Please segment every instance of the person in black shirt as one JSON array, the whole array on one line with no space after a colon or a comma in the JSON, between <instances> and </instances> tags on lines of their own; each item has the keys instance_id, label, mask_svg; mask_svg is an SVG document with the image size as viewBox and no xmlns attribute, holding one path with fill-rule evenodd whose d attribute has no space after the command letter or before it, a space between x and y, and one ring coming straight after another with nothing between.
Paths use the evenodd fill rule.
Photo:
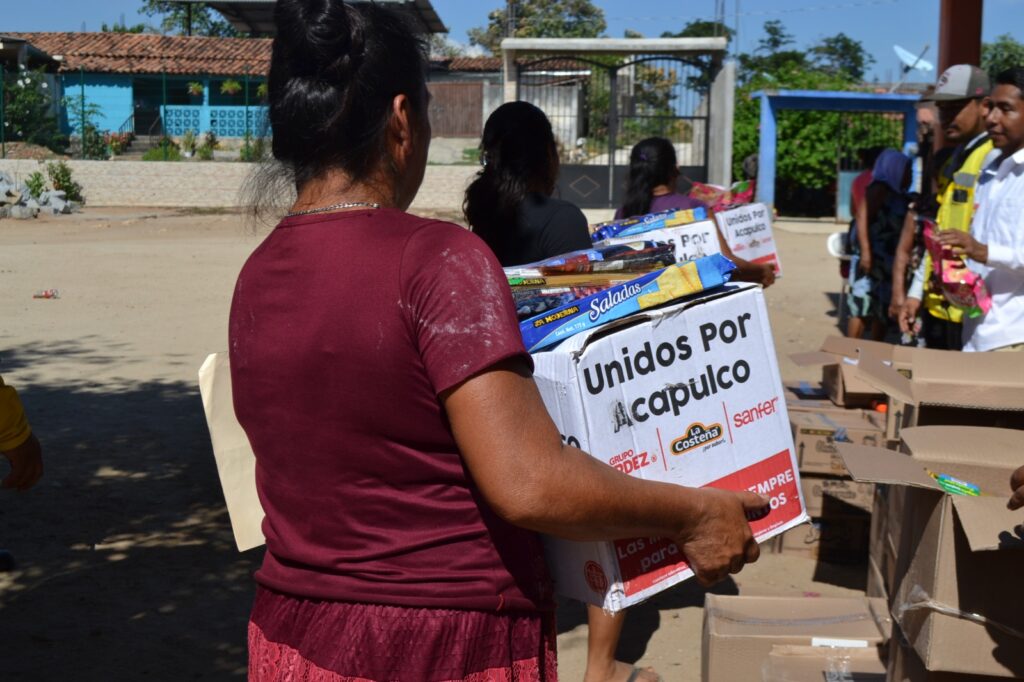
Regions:
<instances>
[{"instance_id":1,"label":"person in black shirt","mask_svg":"<svg viewBox=\"0 0 1024 682\"><path fill-rule=\"evenodd\" d=\"M559 170L558 150L550 122L540 109L527 102L517 101L504 104L494 111L485 124L481 144L481 170L466 191L464 213L470 228L485 241L505 267L528 263L591 246L587 220L579 208L568 202L552 197Z\"/></svg>"}]
</instances>

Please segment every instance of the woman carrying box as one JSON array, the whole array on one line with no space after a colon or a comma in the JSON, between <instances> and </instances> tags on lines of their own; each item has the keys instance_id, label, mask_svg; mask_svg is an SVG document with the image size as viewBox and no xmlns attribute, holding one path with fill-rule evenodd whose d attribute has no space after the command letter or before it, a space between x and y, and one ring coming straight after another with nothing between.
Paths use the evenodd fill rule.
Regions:
<instances>
[{"instance_id":1,"label":"woman carrying box","mask_svg":"<svg viewBox=\"0 0 1024 682\"><path fill-rule=\"evenodd\" d=\"M619 219L671 210L686 210L705 206L702 202L679 193L676 188L680 176L675 149L669 140L659 137L652 137L641 141L632 148L624 204L616 211L615 219ZM738 266L731 279L738 281L756 282L767 288L775 282L775 270L771 264L755 264L735 256L717 229L720 252Z\"/></svg>"},{"instance_id":2,"label":"woman carrying box","mask_svg":"<svg viewBox=\"0 0 1024 682\"><path fill-rule=\"evenodd\" d=\"M553 600L537 532L583 540L657 536L674 538L705 585L722 579L759 555L745 513L765 511L766 499L756 495L645 482L623 475L563 443L537 392L503 272L483 241L458 226L406 213L423 179L430 136L422 43L399 15L380 5L354 7L332 0L278 0L269 82L273 161L298 190L291 211L252 254L238 276L228 324L235 411L256 455L256 484L266 515L263 526L267 545L249 626L249 679L298 681L556 680Z\"/></svg>"}]
</instances>

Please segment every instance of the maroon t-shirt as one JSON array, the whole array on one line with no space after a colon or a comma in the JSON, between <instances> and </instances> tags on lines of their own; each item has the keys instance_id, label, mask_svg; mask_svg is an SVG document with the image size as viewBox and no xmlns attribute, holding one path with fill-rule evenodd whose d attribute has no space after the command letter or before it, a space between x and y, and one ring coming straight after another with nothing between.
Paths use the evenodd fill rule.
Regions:
<instances>
[{"instance_id":1,"label":"maroon t-shirt","mask_svg":"<svg viewBox=\"0 0 1024 682\"><path fill-rule=\"evenodd\" d=\"M520 337L512 296L500 267L483 240L456 225L419 218L393 209L286 218L251 255L238 277L230 318L230 352L235 410L255 452L257 489L264 509L267 553L255 580L268 588L299 597L420 607L535 610L551 608L550 583L537 535L500 520L483 500L458 451L438 394L503 359L518 355L530 362Z\"/></svg>"}]
</instances>

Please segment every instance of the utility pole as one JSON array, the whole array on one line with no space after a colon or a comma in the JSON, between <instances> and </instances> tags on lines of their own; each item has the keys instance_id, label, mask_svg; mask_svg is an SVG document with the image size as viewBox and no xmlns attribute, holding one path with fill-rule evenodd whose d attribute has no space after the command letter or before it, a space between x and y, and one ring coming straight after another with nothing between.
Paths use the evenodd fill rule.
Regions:
<instances>
[{"instance_id":1,"label":"utility pole","mask_svg":"<svg viewBox=\"0 0 1024 682\"><path fill-rule=\"evenodd\" d=\"M516 28L517 24L516 19L516 4L517 0L507 0L507 9L506 13L507 17L507 22L506 37L515 37Z\"/></svg>"},{"instance_id":2,"label":"utility pole","mask_svg":"<svg viewBox=\"0 0 1024 682\"><path fill-rule=\"evenodd\" d=\"M192 36L192 26L193 10L192 3L186 3L186 22L185 31L187 36Z\"/></svg>"}]
</instances>

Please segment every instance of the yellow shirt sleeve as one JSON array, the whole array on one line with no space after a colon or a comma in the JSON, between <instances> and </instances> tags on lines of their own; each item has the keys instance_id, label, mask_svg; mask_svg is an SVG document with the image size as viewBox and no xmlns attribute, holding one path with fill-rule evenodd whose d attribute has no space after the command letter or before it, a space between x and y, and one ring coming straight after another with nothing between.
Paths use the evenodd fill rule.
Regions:
<instances>
[{"instance_id":1,"label":"yellow shirt sleeve","mask_svg":"<svg viewBox=\"0 0 1024 682\"><path fill-rule=\"evenodd\" d=\"M29 438L31 431L22 405L14 388L4 384L2 377L0 377L0 451L10 450L22 444Z\"/></svg>"}]
</instances>

